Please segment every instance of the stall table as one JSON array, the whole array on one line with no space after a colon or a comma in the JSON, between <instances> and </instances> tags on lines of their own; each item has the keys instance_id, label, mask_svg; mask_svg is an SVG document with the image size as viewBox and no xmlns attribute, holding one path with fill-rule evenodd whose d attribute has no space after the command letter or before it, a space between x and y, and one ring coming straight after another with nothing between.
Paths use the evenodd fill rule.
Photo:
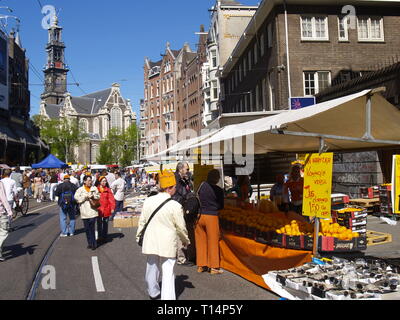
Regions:
<instances>
[{"instance_id":1,"label":"stall table","mask_svg":"<svg viewBox=\"0 0 400 320\"><path fill-rule=\"evenodd\" d=\"M262 276L266 274L270 271L287 269L300 266L312 260L312 251L293 250L275 247L268 245L259 243L253 240L222 232L222 237L220 241L220 245L221 267L246 279L266 289L271 290L266 284Z\"/></svg>"}]
</instances>

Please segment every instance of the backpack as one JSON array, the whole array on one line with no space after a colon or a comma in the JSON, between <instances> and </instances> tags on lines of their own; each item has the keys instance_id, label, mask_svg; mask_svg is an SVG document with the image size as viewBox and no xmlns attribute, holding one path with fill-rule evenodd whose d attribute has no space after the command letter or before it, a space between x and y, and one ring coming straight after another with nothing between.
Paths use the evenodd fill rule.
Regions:
<instances>
[{"instance_id":1,"label":"backpack","mask_svg":"<svg viewBox=\"0 0 400 320\"><path fill-rule=\"evenodd\" d=\"M183 206L185 217L190 221L195 222L199 219L199 215L201 204L199 196L199 193L205 182L202 182L198 189L197 193L193 192L190 192L184 196Z\"/></svg>"},{"instance_id":2,"label":"backpack","mask_svg":"<svg viewBox=\"0 0 400 320\"><path fill-rule=\"evenodd\" d=\"M74 197L74 193L71 191L66 191L62 193L60 197L60 205L63 211L67 211L73 209L74 207L74 201L75 201Z\"/></svg>"}]
</instances>

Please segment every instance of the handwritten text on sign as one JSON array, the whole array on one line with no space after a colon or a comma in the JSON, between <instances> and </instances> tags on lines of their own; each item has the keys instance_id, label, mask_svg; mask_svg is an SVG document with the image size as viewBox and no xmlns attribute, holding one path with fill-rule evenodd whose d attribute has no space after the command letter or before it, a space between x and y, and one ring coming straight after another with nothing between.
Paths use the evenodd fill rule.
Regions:
<instances>
[{"instance_id":1,"label":"handwritten text on sign","mask_svg":"<svg viewBox=\"0 0 400 320\"><path fill-rule=\"evenodd\" d=\"M306 163L304 171L304 180L303 203L303 215L312 217L325 218L331 218L331 198L332 182L333 160L333 153L325 153L320 155L316 154L309 155L309 159Z\"/></svg>"}]
</instances>

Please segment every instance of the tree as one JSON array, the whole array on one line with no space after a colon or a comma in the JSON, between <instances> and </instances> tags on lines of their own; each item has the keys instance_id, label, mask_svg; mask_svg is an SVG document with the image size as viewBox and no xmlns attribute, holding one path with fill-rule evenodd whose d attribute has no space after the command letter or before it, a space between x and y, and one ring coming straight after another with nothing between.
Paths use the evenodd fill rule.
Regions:
<instances>
[{"instance_id":1,"label":"tree","mask_svg":"<svg viewBox=\"0 0 400 320\"><path fill-rule=\"evenodd\" d=\"M60 159L66 163L75 161L73 148L79 146L82 142L87 141L88 135L80 130L77 122L67 118L51 119L39 115L33 117L33 121L40 129L40 137L49 144L51 153L55 155Z\"/></svg>"},{"instance_id":2,"label":"tree","mask_svg":"<svg viewBox=\"0 0 400 320\"><path fill-rule=\"evenodd\" d=\"M108 135L106 139L100 144L99 154L96 161L100 164L118 164L124 167L129 166L134 159L137 155L137 144L138 130L136 124L134 124L129 127L123 132L121 132L117 129L114 128L110 130Z\"/></svg>"}]
</instances>

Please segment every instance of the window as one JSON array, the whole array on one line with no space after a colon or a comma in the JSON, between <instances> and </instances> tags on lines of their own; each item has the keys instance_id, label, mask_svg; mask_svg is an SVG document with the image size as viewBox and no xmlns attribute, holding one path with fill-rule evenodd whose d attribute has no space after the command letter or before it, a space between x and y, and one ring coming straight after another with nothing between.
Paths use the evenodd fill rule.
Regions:
<instances>
[{"instance_id":1,"label":"window","mask_svg":"<svg viewBox=\"0 0 400 320\"><path fill-rule=\"evenodd\" d=\"M103 121L103 138L106 138L108 134L109 126L109 122L106 116L105 118L104 116Z\"/></svg>"},{"instance_id":2,"label":"window","mask_svg":"<svg viewBox=\"0 0 400 320\"><path fill-rule=\"evenodd\" d=\"M93 164L97 163L97 159L99 148L99 146L97 145L92 145L91 156L91 163Z\"/></svg>"},{"instance_id":3,"label":"window","mask_svg":"<svg viewBox=\"0 0 400 320\"><path fill-rule=\"evenodd\" d=\"M99 119L97 118L95 118L93 124L93 133L96 134L100 134L99 121Z\"/></svg>"},{"instance_id":4,"label":"window","mask_svg":"<svg viewBox=\"0 0 400 320\"><path fill-rule=\"evenodd\" d=\"M383 18L359 17L358 20L358 40L361 41L384 41L384 37Z\"/></svg>"},{"instance_id":5,"label":"window","mask_svg":"<svg viewBox=\"0 0 400 320\"><path fill-rule=\"evenodd\" d=\"M123 128L121 127L123 126L122 121L122 111L120 108L116 107L114 107L111 111L111 128L114 128L120 130L121 132Z\"/></svg>"},{"instance_id":6,"label":"window","mask_svg":"<svg viewBox=\"0 0 400 320\"><path fill-rule=\"evenodd\" d=\"M339 17L338 20L338 35L339 41L348 41L348 28L349 30L348 17L346 20L346 17Z\"/></svg>"},{"instance_id":7,"label":"window","mask_svg":"<svg viewBox=\"0 0 400 320\"><path fill-rule=\"evenodd\" d=\"M331 82L331 76L329 71L318 71L316 72L312 71L310 72L304 72L304 92L305 96L309 96L314 95L320 92L330 86Z\"/></svg>"},{"instance_id":8,"label":"window","mask_svg":"<svg viewBox=\"0 0 400 320\"><path fill-rule=\"evenodd\" d=\"M218 64L217 63L217 54L216 50L212 50L211 52L212 68L217 68Z\"/></svg>"},{"instance_id":9,"label":"window","mask_svg":"<svg viewBox=\"0 0 400 320\"><path fill-rule=\"evenodd\" d=\"M255 110L258 111L260 107L259 104L259 85L257 85L255 91Z\"/></svg>"},{"instance_id":10,"label":"window","mask_svg":"<svg viewBox=\"0 0 400 320\"><path fill-rule=\"evenodd\" d=\"M89 133L89 124L87 119L80 119L79 123L79 127L81 131L85 133Z\"/></svg>"},{"instance_id":11,"label":"window","mask_svg":"<svg viewBox=\"0 0 400 320\"><path fill-rule=\"evenodd\" d=\"M212 80L212 100L218 100L218 81L214 80L213 82Z\"/></svg>"},{"instance_id":12,"label":"window","mask_svg":"<svg viewBox=\"0 0 400 320\"><path fill-rule=\"evenodd\" d=\"M243 59L243 67L244 77L246 77L247 73L247 60L245 56Z\"/></svg>"},{"instance_id":13,"label":"window","mask_svg":"<svg viewBox=\"0 0 400 320\"><path fill-rule=\"evenodd\" d=\"M242 80L242 66L243 65L239 64L239 82L243 81Z\"/></svg>"},{"instance_id":14,"label":"window","mask_svg":"<svg viewBox=\"0 0 400 320\"><path fill-rule=\"evenodd\" d=\"M328 27L328 17L318 17L303 16L301 19L301 40L329 40Z\"/></svg>"}]
</instances>

